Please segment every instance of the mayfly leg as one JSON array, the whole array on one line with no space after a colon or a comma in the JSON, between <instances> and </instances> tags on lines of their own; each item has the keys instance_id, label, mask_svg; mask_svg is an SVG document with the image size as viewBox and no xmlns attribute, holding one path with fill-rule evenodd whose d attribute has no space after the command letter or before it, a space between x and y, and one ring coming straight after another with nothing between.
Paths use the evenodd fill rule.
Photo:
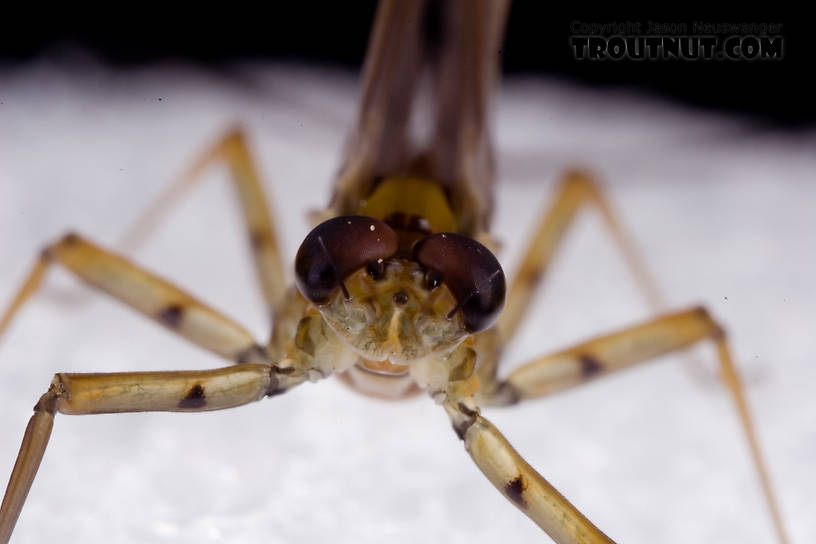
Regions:
<instances>
[{"instance_id":1,"label":"mayfly leg","mask_svg":"<svg viewBox=\"0 0 816 544\"><path fill-rule=\"evenodd\" d=\"M511 503L540 527L558 544L614 544L613 540L597 527L525 460L491 422L482 416L478 407L472 398L453 396L443 405L450 418L455 432L464 443L465 448L477 466L487 478Z\"/></svg>"},{"instance_id":2,"label":"mayfly leg","mask_svg":"<svg viewBox=\"0 0 816 544\"><path fill-rule=\"evenodd\" d=\"M505 380L487 387L496 394L483 398L485 404L503 405L546 396L659 357L666 354L684 349L706 340L713 342L716 348L722 378L734 402L766 503L780 543L788 542L785 527L750 412L743 385L732 359L725 331L702 306L689 310L668 314L629 328L592 339L562 351L534 360L513 371Z\"/></svg>"},{"instance_id":3,"label":"mayfly leg","mask_svg":"<svg viewBox=\"0 0 816 544\"><path fill-rule=\"evenodd\" d=\"M127 305L157 322L175 333L200 346L235 362L264 362L267 358L263 348L259 347L251 335L245 328L206 305L174 285L122 258L97 246L79 235L71 233L45 249L0 321L0 333L37 290L49 265L57 263L90 285Z\"/></svg>"},{"instance_id":4,"label":"mayfly leg","mask_svg":"<svg viewBox=\"0 0 816 544\"><path fill-rule=\"evenodd\" d=\"M624 258L632 276L652 311L659 311L666 307L665 299L631 238L621 224L595 178L586 172L572 169L564 174L554 201L542 216L533 236L526 249L517 273L510 286L506 306L497 325L501 344L506 344L512 340L529 309L536 292L551 265L554 255L561 245L568 230L581 210L587 207L593 207L600 213L607 229Z\"/></svg>"},{"instance_id":5,"label":"mayfly leg","mask_svg":"<svg viewBox=\"0 0 816 544\"><path fill-rule=\"evenodd\" d=\"M71 415L154 411L179 412L195 412L227 409L257 401L267 396L280 394L304 381L305 376L276 372L277 367L257 364L245 364L220 369L200 371L147 372L96 374L56 374L48 390L34 407L34 414L30 420L0 508L0 544L8 542L40 465L52 431L55 414L60 413Z\"/></svg>"},{"instance_id":6,"label":"mayfly leg","mask_svg":"<svg viewBox=\"0 0 816 544\"><path fill-rule=\"evenodd\" d=\"M243 131L234 127L223 135L179 176L169 184L163 192L136 221L125 234L120 245L122 250L129 251L142 244L161 222L202 179L203 172L217 163L224 163L228 167L233 185L239 200L258 279L270 317L274 315L281 305L286 289L286 280L278 233L272 220L271 205Z\"/></svg>"}]
</instances>

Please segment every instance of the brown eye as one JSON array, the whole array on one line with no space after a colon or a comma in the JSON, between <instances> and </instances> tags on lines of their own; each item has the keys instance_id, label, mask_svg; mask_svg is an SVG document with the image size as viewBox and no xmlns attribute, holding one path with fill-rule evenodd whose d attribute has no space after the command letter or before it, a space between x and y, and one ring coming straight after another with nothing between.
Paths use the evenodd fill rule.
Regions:
<instances>
[{"instance_id":1,"label":"brown eye","mask_svg":"<svg viewBox=\"0 0 816 544\"><path fill-rule=\"evenodd\" d=\"M376 265L395 254L398 248L398 239L396 233L382 221L362 216L346 216L330 219L320 224L309 233L299 248L295 261L296 285L305 298L314 303L325 302L339 285L348 299L348 293L343 282L348 275L370 264L375 265L374 273L378 271Z\"/></svg>"},{"instance_id":2,"label":"brown eye","mask_svg":"<svg viewBox=\"0 0 816 544\"><path fill-rule=\"evenodd\" d=\"M468 237L452 233L441 233L427 237L414 246L413 253L415 260L431 274L435 274L438 279L445 283L457 299L458 305L454 311L461 310L466 327L473 333L482 331L489 327L498 316L504 304L506 287L503 271L495 256L483 245Z\"/></svg>"}]
</instances>

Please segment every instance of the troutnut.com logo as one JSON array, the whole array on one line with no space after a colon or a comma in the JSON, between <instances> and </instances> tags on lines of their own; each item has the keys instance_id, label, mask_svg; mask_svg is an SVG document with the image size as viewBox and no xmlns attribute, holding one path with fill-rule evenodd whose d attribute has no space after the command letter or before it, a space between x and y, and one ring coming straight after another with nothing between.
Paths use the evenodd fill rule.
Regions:
<instances>
[{"instance_id":1,"label":"troutnut.com logo","mask_svg":"<svg viewBox=\"0 0 816 544\"><path fill-rule=\"evenodd\" d=\"M762 23L662 22L649 21L597 22L573 21L570 26L571 34L569 43L574 59L581 61L627 60L642 61L669 60L701 61L756 61L779 60L784 59L784 40L781 23Z\"/></svg>"}]
</instances>

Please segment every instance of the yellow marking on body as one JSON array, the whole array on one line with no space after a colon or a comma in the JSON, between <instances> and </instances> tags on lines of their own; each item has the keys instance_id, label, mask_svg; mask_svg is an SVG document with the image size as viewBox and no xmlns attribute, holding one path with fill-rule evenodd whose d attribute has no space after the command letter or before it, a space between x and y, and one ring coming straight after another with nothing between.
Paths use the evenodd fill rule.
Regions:
<instances>
[{"instance_id":1,"label":"yellow marking on body","mask_svg":"<svg viewBox=\"0 0 816 544\"><path fill-rule=\"evenodd\" d=\"M401 309L395 308L392 314L388 329L387 338L383 344L383 347L387 349L392 348L392 352L396 353L400 351L401 345L399 338L399 323L402 313Z\"/></svg>"},{"instance_id":2,"label":"yellow marking on body","mask_svg":"<svg viewBox=\"0 0 816 544\"><path fill-rule=\"evenodd\" d=\"M432 181L420 178L402 177L390 177L381 182L367 199L362 202L357 210L358 214L382 220L394 213L401 213L408 217L416 215L427 220L432 232L458 232L458 222L451 209L450 204L440 185Z\"/></svg>"}]
</instances>

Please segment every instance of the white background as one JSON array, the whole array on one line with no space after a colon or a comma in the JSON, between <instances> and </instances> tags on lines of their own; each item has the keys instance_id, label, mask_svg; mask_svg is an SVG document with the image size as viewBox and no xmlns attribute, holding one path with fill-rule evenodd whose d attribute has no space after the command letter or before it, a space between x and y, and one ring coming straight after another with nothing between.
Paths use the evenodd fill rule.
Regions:
<instances>
[{"instance_id":1,"label":"white background","mask_svg":"<svg viewBox=\"0 0 816 544\"><path fill-rule=\"evenodd\" d=\"M703 302L728 328L793 543L816 542L816 432L814 316L816 168L815 133L783 134L744 120L681 108L642 97L582 90L552 81L507 81L496 117L501 170L495 231L506 245L501 260L510 277L532 223L551 196L560 170L582 164L598 172L614 204L675 309ZM393 542L541 542L540 531L491 487L469 460L442 410L423 397L392 404L366 399L331 380L246 407L218 413L58 416L48 451L13 538L14 542ZM110 247L168 182L234 122L244 125L264 176L290 260L307 231L305 211L324 205L355 104L355 75L295 67L247 66L213 75L176 65L128 72L44 63L0 71L0 301L8 301L42 247L70 228ZM717 381L713 350L704 346L685 356L672 356L558 396L509 409L485 411L528 460L616 541L626 543L773 542L773 535L732 404ZM55 270L0 343L0 479L6 481L33 405L56 371L110 371L214 368L222 362ZM269 333L237 211L224 169L213 169L202 186L133 258L237 319L263 341ZM650 313L595 214L587 212L572 229L521 336L507 354L506 369L559 347L645 319ZM702 379L689 370L692 357L705 363Z\"/></svg>"}]
</instances>

